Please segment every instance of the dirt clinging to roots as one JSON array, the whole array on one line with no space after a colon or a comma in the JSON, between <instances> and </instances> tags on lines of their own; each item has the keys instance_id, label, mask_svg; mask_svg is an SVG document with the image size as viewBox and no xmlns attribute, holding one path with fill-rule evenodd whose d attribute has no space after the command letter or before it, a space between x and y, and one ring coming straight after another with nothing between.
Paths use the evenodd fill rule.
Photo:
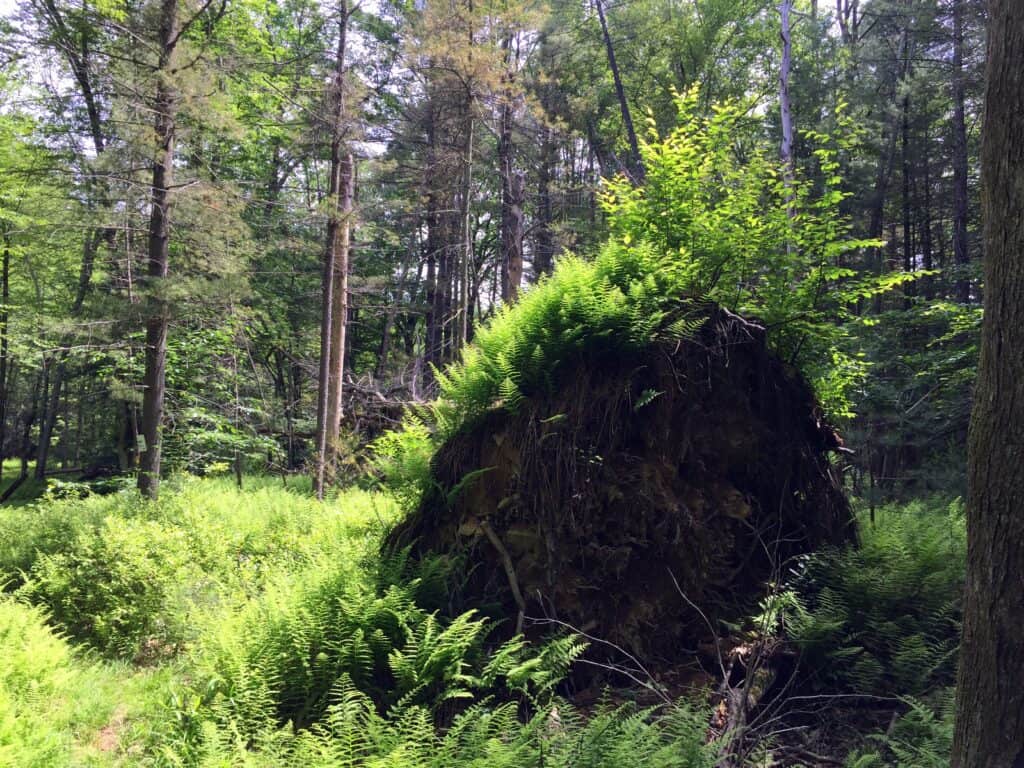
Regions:
<instances>
[{"instance_id":1,"label":"dirt clinging to roots","mask_svg":"<svg viewBox=\"0 0 1024 768\"><path fill-rule=\"evenodd\" d=\"M841 446L835 431L825 423L807 382L766 348L764 329L722 309L712 309L700 330L683 341L656 344L639 353L564 361L556 378L564 384L553 395L525 400L515 413L499 408L462 430L440 447L432 465L437 488L425 495L418 510L391 535L391 545L413 545L414 552L452 555L462 563L462 577L451 599L451 611L477 606L509 621L504 626L538 633L564 623L655 664L688 656L710 636L709 624L744 615L801 553L855 536L852 517L828 454Z\"/></svg>"}]
</instances>

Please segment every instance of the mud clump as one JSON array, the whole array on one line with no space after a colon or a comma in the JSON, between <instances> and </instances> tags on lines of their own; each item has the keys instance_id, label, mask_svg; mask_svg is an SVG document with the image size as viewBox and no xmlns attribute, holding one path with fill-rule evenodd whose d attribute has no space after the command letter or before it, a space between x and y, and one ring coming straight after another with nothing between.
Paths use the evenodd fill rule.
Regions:
<instances>
[{"instance_id":1,"label":"mud clump","mask_svg":"<svg viewBox=\"0 0 1024 768\"><path fill-rule=\"evenodd\" d=\"M596 355L562 363L556 379L562 384L552 395L530 397L514 412L498 408L467 426L441 446L432 463L436 486L390 537L390 545L412 545L415 554L441 554L458 559L461 576L451 597L451 611L475 607L504 619L509 633L519 624L530 634L550 631L552 624L569 625L656 665L689 655L712 634L708 625L743 615L765 594L765 585L790 568L795 557L826 544L844 542L855 534L852 517L828 454L841 446L835 431L825 423L808 383L767 349L763 328L723 310L714 308L699 331L678 342L656 344L634 354Z\"/></svg>"}]
</instances>

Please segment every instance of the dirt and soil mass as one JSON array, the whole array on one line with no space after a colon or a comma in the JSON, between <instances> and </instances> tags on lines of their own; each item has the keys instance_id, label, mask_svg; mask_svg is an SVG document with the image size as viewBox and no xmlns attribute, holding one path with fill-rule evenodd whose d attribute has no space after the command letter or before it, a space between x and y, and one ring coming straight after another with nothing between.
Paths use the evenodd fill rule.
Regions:
<instances>
[{"instance_id":1,"label":"dirt and soil mass","mask_svg":"<svg viewBox=\"0 0 1024 768\"><path fill-rule=\"evenodd\" d=\"M414 553L454 556L462 566L449 606L454 612L473 606L508 620L504 627L540 633L563 623L654 664L689 656L712 635L709 626L745 615L802 554L855 536L853 520L829 455L842 446L801 375L769 352L762 327L715 307L699 330L683 339L655 344L637 353L589 356L560 364L556 392L527 399L513 412L500 407L465 427L438 450L432 466L436 487L425 495L417 511L391 534L390 544L412 545Z\"/></svg>"}]
</instances>

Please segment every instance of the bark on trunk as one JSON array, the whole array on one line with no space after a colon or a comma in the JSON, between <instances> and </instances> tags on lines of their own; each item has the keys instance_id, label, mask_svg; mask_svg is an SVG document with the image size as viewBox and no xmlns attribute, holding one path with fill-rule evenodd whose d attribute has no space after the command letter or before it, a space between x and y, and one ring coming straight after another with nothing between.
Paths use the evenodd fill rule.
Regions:
<instances>
[{"instance_id":1,"label":"bark on trunk","mask_svg":"<svg viewBox=\"0 0 1024 768\"><path fill-rule=\"evenodd\" d=\"M63 390L67 369L68 346L71 342L71 336L66 336L62 341L62 348L56 352L51 381L50 405L46 409L40 425L40 434L35 473L36 479L44 479L47 469L51 439L59 412L59 405ZM86 298L91 288L96 255L102 240L107 239L106 230L98 229L87 234L85 239L78 283L74 299L70 311L71 318L77 318L81 313Z\"/></svg>"},{"instance_id":2,"label":"bark on trunk","mask_svg":"<svg viewBox=\"0 0 1024 768\"><path fill-rule=\"evenodd\" d=\"M466 135L463 156L463 177L461 195L460 221L461 225L461 274L455 291L460 298L458 336L452 352L468 341L470 330L470 303L469 299L470 289L471 264L473 257L472 198L473 158L475 125L472 95L468 93L466 103Z\"/></svg>"},{"instance_id":3,"label":"bark on trunk","mask_svg":"<svg viewBox=\"0 0 1024 768\"><path fill-rule=\"evenodd\" d=\"M439 312L439 300L438 277L440 262L443 258L443 246L439 237L440 219L437 211L438 195L432 191L428 198L425 299L426 307L424 361L429 365L437 365L440 361L441 333L442 317ZM431 137L432 142L437 140Z\"/></svg>"},{"instance_id":4,"label":"bark on trunk","mask_svg":"<svg viewBox=\"0 0 1024 768\"><path fill-rule=\"evenodd\" d=\"M49 388L43 410L40 425L40 433L36 456L36 464L34 475L36 479L43 480L46 475L50 443L59 410L62 391L64 369L63 354L59 353L48 361L47 367L50 372L49 378Z\"/></svg>"},{"instance_id":5,"label":"bark on trunk","mask_svg":"<svg viewBox=\"0 0 1024 768\"><path fill-rule=\"evenodd\" d=\"M910 129L909 124L910 100L909 96L904 96L902 104L901 136L902 174L902 234L903 270L908 273L913 272L915 268L914 249L914 236L911 211L912 207L911 193L912 187L912 168L910 158ZM914 295L914 282L904 285L905 306L909 307L910 298Z\"/></svg>"},{"instance_id":6,"label":"bark on trunk","mask_svg":"<svg viewBox=\"0 0 1024 768\"><path fill-rule=\"evenodd\" d=\"M38 7L52 37L53 45L67 62L81 93L86 109L88 131L97 157L105 153L107 142L103 130L102 110L94 81L91 44L94 31L88 25L74 24L70 26L56 3L51 0L42 0ZM109 248L114 249L116 242L116 231L113 227L102 226L86 233L78 288L70 313L73 318L79 315L91 284L95 256L102 241L106 241ZM58 416L58 407L47 408L40 425L40 437L35 474L40 479L45 476L52 433ZM52 375L52 403L59 404L66 374L67 351L62 350L57 353ZM96 190L96 203L101 212L107 212L111 207L106 179L93 176L88 184ZM66 337L61 346L67 347L71 340Z\"/></svg>"},{"instance_id":7,"label":"bark on trunk","mask_svg":"<svg viewBox=\"0 0 1024 768\"><path fill-rule=\"evenodd\" d=\"M932 198L930 164L930 142L929 129L926 124L923 139L924 156L922 160L922 170L923 202L921 206L922 218L920 227L921 231L921 245L923 268L930 271L934 267L931 212ZM922 281L922 292L926 299L933 299L934 291L933 280L931 276L925 276Z\"/></svg>"},{"instance_id":8,"label":"bark on trunk","mask_svg":"<svg viewBox=\"0 0 1024 768\"><path fill-rule=\"evenodd\" d=\"M555 250L553 229L553 212L551 188L554 162L554 145L551 128L545 125L541 145L541 162L538 174L537 232L535 245L534 272L537 278L545 274L550 274L553 269Z\"/></svg>"},{"instance_id":9,"label":"bark on trunk","mask_svg":"<svg viewBox=\"0 0 1024 768\"><path fill-rule=\"evenodd\" d=\"M345 75L345 60L349 11L346 0L339 2L339 26L334 75L328 100L331 110L328 119L331 139L330 148L330 171L327 201L328 213L323 278L323 309L321 329L317 434L317 449L314 489L317 499L323 499L326 487L333 483L340 428L347 311L348 259L354 176L352 155L343 147L346 132Z\"/></svg>"},{"instance_id":10,"label":"bark on trunk","mask_svg":"<svg viewBox=\"0 0 1024 768\"><path fill-rule=\"evenodd\" d=\"M328 239L333 242L333 281L330 342L331 346L329 357L331 369L328 381L328 401L326 479L328 485L336 484L339 453L340 428L344 411L343 404L344 377L349 306L348 297L348 282L354 178L353 155L346 153L340 160L340 189L334 199L337 206L334 216L335 220L328 227Z\"/></svg>"},{"instance_id":11,"label":"bark on trunk","mask_svg":"<svg viewBox=\"0 0 1024 768\"><path fill-rule=\"evenodd\" d=\"M374 372L375 378L380 379L385 376L389 360L398 309L403 302L406 287L411 266L416 256L415 240L410 245L407 259L403 261L394 296L387 309L378 350L378 357Z\"/></svg>"},{"instance_id":12,"label":"bark on trunk","mask_svg":"<svg viewBox=\"0 0 1024 768\"><path fill-rule=\"evenodd\" d=\"M514 41L510 34L504 42L506 71L504 77L506 87L503 94L498 145L499 170L502 186L501 213L502 283L502 298L505 303L514 302L518 295L523 276L523 214L524 180L522 174L515 170L513 133L514 113L514 92L512 86L518 64L513 53Z\"/></svg>"},{"instance_id":13,"label":"bark on trunk","mask_svg":"<svg viewBox=\"0 0 1024 768\"><path fill-rule=\"evenodd\" d=\"M5 454L6 422L9 398L8 378L9 374L9 342L8 331L9 319L8 306L9 302L10 250L9 236L5 230L3 237L2 266L0 270L0 478L2 478L3 462Z\"/></svg>"},{"instance_id":14,"label":"bark on trunk","mask_svg":"<svg viewBox=\"0 0 1024 768\"><path fill-rule=\"evenodd\" d=\"M173 182L177 95L171 80L171 66L180 30L178 0L162 0L159 33L159 62L156 73L155 122L156 149L152 173L147 277L151 288L158 288L168 274L169 258L170 188ZM141 432L145 443L139 466L138 487L144 496L155 500L158 496L161 466L161 425L164 408L168 318L169 309L161 297L151 297L152 305L146 324L146 348Z\"/></svg>"},{"instance_id":15,"label":"bark on trunk","mask_svg":"<svg viewBox=\"0 0 1024 768\"><path fill-rule=\"evenodd\" d=\"M1024 640L1019 629L1024 610L1024 460L1024 202L1024 26L1024 6L1017 0L989 0L987 83L981 159L985 268L985 309L979 369L968 446L968 548L967 581L952 768L1022 768L1024 764Z\"/></svg>"},{"instance_id":16,"label":"bark on trunk","mask_svg":"<svg viewBox=\"0 0 1024 768\"><path fill-rule=\"evenodd\" d=\"M779 80L781 131L782 135L780 153L782 161L792 174L793 156L793 127L789 88L789 78L792 52L791 41L790 14L792 6L792 0L782 0L780 7L781 25L780 34L782 45L782 53Z\"/></svg>"},{"instance_id":17,"label":"bark on trunk","mask_svg":"<svg viewBox=\"0 0 1024 768\"><path fill-rule=\"evenodd\" d=\"M954 259L957 271L956 295L959 302L966 303L970 300L970 282L966 273L969 265L968 232L968 193L967 178L968 166L965 109L965 92L963 70L964 33L963 28L963 0L953 0L953 64L952 68L953 114L953 172L954 176L953 215L953 241Z\"/></svg>"},{"instance_id":18,"label":"bark on trunk","mask_svg":"<svg viewBox=\"0 0 1024 768\"><path fill-rule=\"evenodd\" d=\"M0 505L12 497L18 489L27 479L29 475L29 458L31 454L31 432L38 413L38 409L44 377L44 368L41 367L36 377L27 412L24 417L22 428L21 443L19 452L21 461L19 476L6 488L0 498Z\"/></svg>"}]
</instances>

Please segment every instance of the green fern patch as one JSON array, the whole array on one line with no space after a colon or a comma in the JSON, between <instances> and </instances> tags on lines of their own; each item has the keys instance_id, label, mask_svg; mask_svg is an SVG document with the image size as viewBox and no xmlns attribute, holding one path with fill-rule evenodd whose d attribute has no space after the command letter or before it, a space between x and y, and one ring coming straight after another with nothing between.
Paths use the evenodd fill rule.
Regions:
<instances>
[{"instance_id":1,"label":"green fern patch","mask_svg":"<svg viewBox=\"0 0 1024 768\"><path fill-rule=\"evenodd\" d=\"M788 611L787 628L822 684L834 689L895 696L920 695L953 682L959 640L961 603L966 557L966 541L962 506L958 500L944 507L936 503L918 502L879 509L874 523L862 519L860 547L829 549L810 557L796 583L797 594Z\"/></svg>"}]
</instances>

